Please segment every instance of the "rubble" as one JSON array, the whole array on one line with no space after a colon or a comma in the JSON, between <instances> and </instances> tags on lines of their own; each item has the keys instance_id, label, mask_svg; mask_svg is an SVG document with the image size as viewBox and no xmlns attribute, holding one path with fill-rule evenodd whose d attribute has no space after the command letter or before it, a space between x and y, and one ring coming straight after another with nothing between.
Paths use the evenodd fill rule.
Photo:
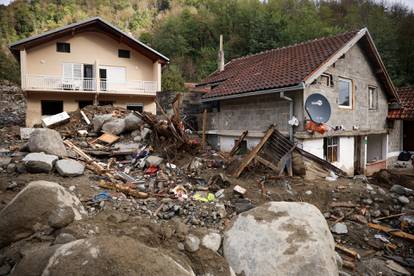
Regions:
<instances>
[{"instance_id":1,"label":"rubble","mask_svg":"<svg viewBox=\"0 0 414 276\"><path fill-rule=\"evenodd\" d=\"M53 168L54 164L58 159L59 158L55 155L46 154L42 152L38 153L30 153L24 157L22 161L23 161L28 172L37 173L45 172L46 173L50 173Z\"/></svg>"},{"instance_id":2,"label":"rubble","mask_svg":"<svg viewBox=\"0 0 414 276\"><path fill-rule=\"evenodd\" d=\"M82 175L84 173L85 167L83 164L77 161L69 159L61 159L63 160L58 160L55 165L56 166L56 170L58 171L60 175L70 177Z\"/></svg>"},{"instance_id":3,"label":"rubble","mask_svg":"<svg viewBox=\"0 0 414 276\"><path fill-rule=\"evenodd\" d=\"M50 129L36 129L30 136L28 143L28 149L32 152L43 152L49 154L55 155L61 157L66 157L67 155L66 149L63 143L60 135L57 131Z\"/></svg>"},{"instance_id":4,"label":"rubble","mask_svg":"<svg viewBox=\"0 0 414 276\"><path fill-rule=\"evenodd\" d=\"M62 112L60 113L46 117L42 119L42 126L46 128L51 128L57 125L62 124L68 121L69 121L70 117L67 112Z\"/></svg>"}]
</instances>

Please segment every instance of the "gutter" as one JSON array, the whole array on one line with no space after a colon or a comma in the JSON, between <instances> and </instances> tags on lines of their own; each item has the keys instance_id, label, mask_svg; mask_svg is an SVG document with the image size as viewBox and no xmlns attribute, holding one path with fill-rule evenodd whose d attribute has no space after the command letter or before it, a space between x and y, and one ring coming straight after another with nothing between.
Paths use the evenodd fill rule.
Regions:
<instances>
[{"instance_id":1,"label":"gutter","mask_svg":"<svg viewBox=\"0 0 414 276\"><path fill-rule=\"evenodd\" d=\"M288 101L289 103L289 121L292 118L293 114L293 99L284 95L284 91L280 92L280 98L281 98ZM290 141L293 141L293 126L288 124L289 126L289 137Z\"/></svg>"},{"instance_id":2,"label":"gutter","mask_svg":"<svg viewBox=\"0 0 414 276\"><path fill-rule=\"evenodd\" d=\"M260 90L244 93L229 95L214 97L202 99L201 100L202 103L214 101L224 100L231 99L241 98L245 97L263 95L277 93L292 91L304 89L305 87L303 82L299 83L299 84L292 86L280 88L270 89L264 90Z\"/></svg>"}]
</instances>

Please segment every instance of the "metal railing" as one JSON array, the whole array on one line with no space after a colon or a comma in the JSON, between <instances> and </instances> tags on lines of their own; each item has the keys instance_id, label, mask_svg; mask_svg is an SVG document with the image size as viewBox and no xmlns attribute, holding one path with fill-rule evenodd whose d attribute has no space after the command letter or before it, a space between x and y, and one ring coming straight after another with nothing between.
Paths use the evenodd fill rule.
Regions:
<instances>
[{"instance_id":1,"label":"metal railing","mask_svg":"<svg viewBox=\"0 0 414 276\"><path fill-rule=\"evenodd\" d=\"M95 78L68 78L57 75L26 75L24 86L26 90L39 90L46 91L50 90L71 91L97 91L105 93L106 92L124 92L132 94L142 94L155 95L157 88L157 82L155 81L132 80L120 83L110 81L106 79L98 79L98 87Z\"/></svg>"}]
</instances>

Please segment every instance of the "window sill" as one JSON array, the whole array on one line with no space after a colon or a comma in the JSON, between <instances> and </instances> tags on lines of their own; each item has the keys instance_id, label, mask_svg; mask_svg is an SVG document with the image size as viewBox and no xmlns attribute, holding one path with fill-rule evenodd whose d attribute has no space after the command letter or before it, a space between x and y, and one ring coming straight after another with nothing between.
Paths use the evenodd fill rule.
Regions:
<instances>
[{"instance_id":1,"label":"window sill","mask_svg":"<svg viewBox=\"0 0 414 276\"><path fill-rule=\"evenodd\" d=\"M344 109L352 110L353 109L352 106L346 106L338 105L339 108Z\"/></svg>"}]
</instances>

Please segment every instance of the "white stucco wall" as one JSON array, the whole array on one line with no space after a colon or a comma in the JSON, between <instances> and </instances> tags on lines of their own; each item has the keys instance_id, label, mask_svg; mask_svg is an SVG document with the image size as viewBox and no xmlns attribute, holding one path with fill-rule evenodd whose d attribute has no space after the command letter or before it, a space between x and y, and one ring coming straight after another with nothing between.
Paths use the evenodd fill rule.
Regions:
<instances>
[{"instance_id":1,"label":"white stucco wall","mask_svg":"<svg viewBox=\"0 0 414 276\"><path fill-rule=\"evenodd\" d=\"M323 138L319 138L321 139L309 139L305 140L302 142L303 150L307 151L319 157L320 158L324 159L323 152Z\"/></svg>"},{"instance_id":2,"label":"white stucco wall","mask_svg":"<svg viewBox=\"0 0 414 276\"><path fill-rule=\"evenodd\" d=\"M238 138L238 136L219 136L220 150L224 152L230 152L233 147L235 143L235 139L236 141ZM250 151L252 149L260 142L261 138L257 137L248 137L244 139L247 141L247 147Z\"/></svg>"}]
</instances>

